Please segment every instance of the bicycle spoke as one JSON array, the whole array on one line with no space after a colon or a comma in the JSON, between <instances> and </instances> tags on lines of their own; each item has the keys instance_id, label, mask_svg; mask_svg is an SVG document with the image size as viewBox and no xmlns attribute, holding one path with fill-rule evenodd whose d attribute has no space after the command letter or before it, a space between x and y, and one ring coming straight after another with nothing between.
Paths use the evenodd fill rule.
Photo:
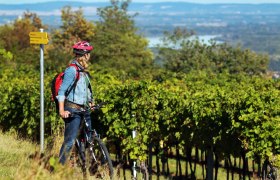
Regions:
<instances>
[{"instance_id":1,"label":"bicycle spoke","mask_svg":"<svg viewBox=\"0 0 280 180\"><path fill-rule=\"evenodd\" d=\"M91 163L89 168L90 174L100 179L109 179L113 174L113 168L112 164L108 151L106 147L101 141L99 138L94 138L94 143L89 149L90 153Z\"/></svg>"}]
</instances>

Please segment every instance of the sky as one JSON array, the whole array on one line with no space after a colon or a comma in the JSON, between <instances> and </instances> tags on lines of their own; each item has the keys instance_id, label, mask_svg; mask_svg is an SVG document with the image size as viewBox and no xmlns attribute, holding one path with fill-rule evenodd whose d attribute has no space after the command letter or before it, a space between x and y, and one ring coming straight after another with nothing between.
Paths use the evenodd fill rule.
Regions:
<instances>
[{"instance_id":1,"label":"sky","mask_svg":"<svg viewBox=\"0 0 280 180\"><path fill-rule=\"evenodd\" d=\"M280 0L132 0L132 4L134 2L161 2L165 1L174 2L186 2L203 3L249 3L253 4L266 3L280 3ZM14 4L33 3L44 2L53 1L59 1L57 0L16 0L10 1L4 0L0 0L0 4ZM110 0L59 0L62 1L72 1L89 2L110 2Z\"/></svg>"}]
</instances>

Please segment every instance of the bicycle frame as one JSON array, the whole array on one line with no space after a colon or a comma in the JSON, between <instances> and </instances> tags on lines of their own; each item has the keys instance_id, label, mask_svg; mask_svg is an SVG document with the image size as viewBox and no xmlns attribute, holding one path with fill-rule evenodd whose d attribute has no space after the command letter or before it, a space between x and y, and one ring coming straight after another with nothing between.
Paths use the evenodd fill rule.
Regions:
<instances>
[{"instance_id":1,"label":"bicycle frame","mask_svg":"<svg viewBox=\"0 0 280 180\"><path fill-rule=\"evenodd\" d=\"M107 149L100 138L100 136L96 131L94 128L92 131L85 119L84 115L85 111L80 111L82 112L78 112L74 113L77 114L81 115L81 120L79 132L77 137L75 141L75 145L78 155L78 162L82 169L84 176L86 176L87 172L87 168L91 175L95 174L97 172L104 175L103 176L104 178L105 174L109 174L112 179L113 171L113 166ZM99 168L103 169L107 169L110 171L103 173L105 172L100 172ZM99 106L95 108L100 108L100 106Z\"/></svg>"},{"instance_id":2,"label":"bicycle frame","mask_svg":"<svg viewBox=\"0 0 280 180\"><path fill-rule=\"evenodd\" d=\"M86 122L84 117L83 116L80 128L80 131L78 137L76 139L76 143L75 143L78 148L80 154L81 154L83 162L85 162L85 157L83 157L83 153L82 153L87 147L87 145L92 143L91 141L90 143L89 132L93 139L95 137L101 138L100 137L99 133L98 135L95 129L91 130L90 129L87 122ZM95 161L97 161L96 155L93 152L93 150L91 146L89 147L91 152L92 152L91 156L92 155ZM105 155L105 154L103 151L102 153Z\"/></svg>"}]
</instances>

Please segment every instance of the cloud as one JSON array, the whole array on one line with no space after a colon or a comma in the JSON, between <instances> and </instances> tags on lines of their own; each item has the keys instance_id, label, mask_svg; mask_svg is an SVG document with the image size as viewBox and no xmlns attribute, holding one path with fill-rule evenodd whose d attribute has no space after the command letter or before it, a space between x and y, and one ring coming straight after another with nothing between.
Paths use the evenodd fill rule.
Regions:
<instances>
[{"instance_id":1,"label":"cloud","mask_svg":"<svg viewBox=\"0 0 280 180\"><path fill-rule=\"evenodd\" d=\"M159 8L164 9L169 9L173 7L171 6L162 6Z\"/></svg>"},{"instance_id":2,"label":"cloud","mask_svg":"<svg viewBox=\"0 0 280 180\"><path fill-rule=\"evenodd\" d=\"M88 14L92 15L97 13L97 7L83 7L82 9L85 15L89 15Z\"/></svg>"},{"instance_id":3,"label":"cloud","mask_svg":"<svg viewBox=\"0 0 280 180\"><path fill-rule=\"evenodd\" d=\"M54 9L56 10L48 11L38 11L30 10L30 12L35 13L40 16L61 16L61 9ZM18 16L23 15L24 12L26 12L26 10L0 10L0 16ZM97 7L83 7L82 9L84 14L87 15L95 15L97 11ZM71 9L75 11L79 9L78 7L74 7Z\"/></svg>"},{"instance_id":4,"label":"cloud","mask_svg":"<svg viewBox=\"0 0 280 180\"><path fill-rule=\"evenodd\" d=\"M23 15L24 12L28 12L25 10L0 10L0 16L18 16ZM61 14L60 10L55 10L51 11L31 11L29 12L35 13L40 16L60 16Z\"/></svg>"}]
</instances>

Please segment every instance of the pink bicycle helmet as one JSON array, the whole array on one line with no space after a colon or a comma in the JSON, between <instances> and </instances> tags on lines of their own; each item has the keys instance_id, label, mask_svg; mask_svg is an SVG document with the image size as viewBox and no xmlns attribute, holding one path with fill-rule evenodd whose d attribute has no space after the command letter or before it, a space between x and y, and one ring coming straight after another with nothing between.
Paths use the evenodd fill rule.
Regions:
<instances>
[{"instance_id":1,"label":"pink bicycle helmet","mask_svg":"<svg viewBox=\"0 0 280 180\"><path fill-rule=\"evenodd\" d=\"M81 41L76 43L71 47L73 47L73 51L75 54L82 55L89 53L90 53L91 50L93 50L93 46L91 46L88 42L84 41Z\"/></svg>"}]
</instances>

